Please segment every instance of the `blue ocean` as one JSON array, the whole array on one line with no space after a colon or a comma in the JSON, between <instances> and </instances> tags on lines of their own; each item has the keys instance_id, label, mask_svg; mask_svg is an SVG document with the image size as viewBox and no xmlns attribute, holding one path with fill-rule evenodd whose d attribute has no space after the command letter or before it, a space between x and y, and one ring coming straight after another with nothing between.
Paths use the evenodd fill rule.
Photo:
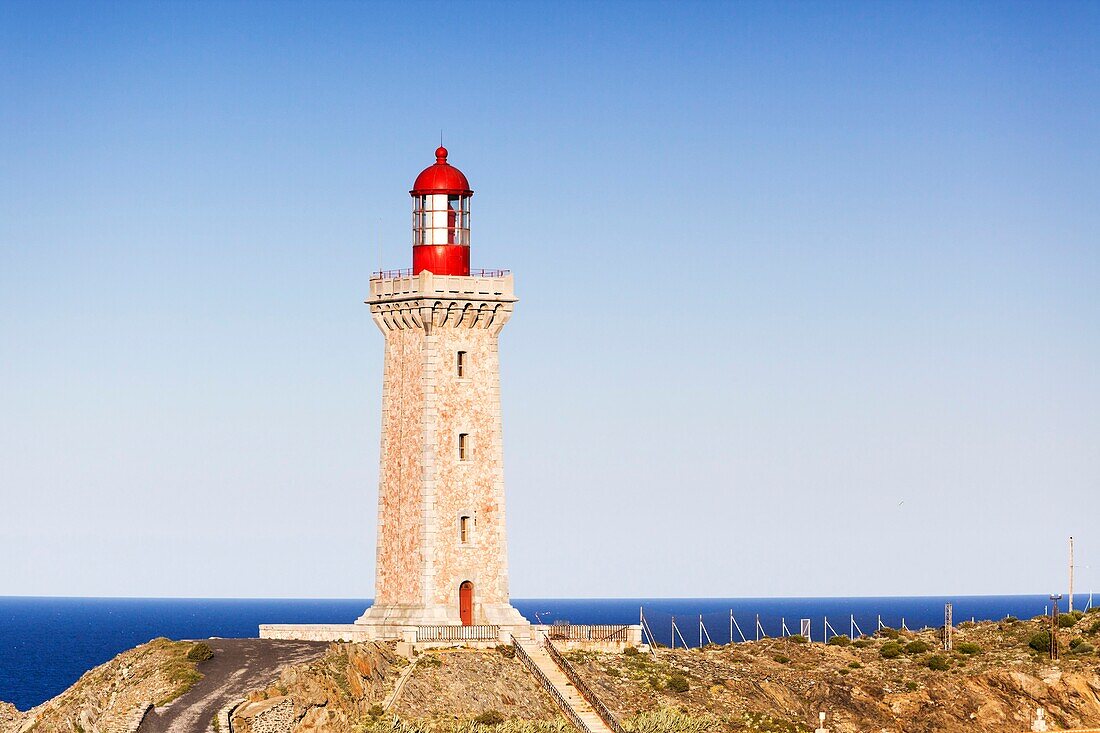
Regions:
<instances>
[{"instance_id":1,"label":"blue ocean","mask_svg":"<svg viewBox=\"0 0 1100 733\"><path fill-rule=\"evenodd\" d=\"M36 598L0 596L0 698L24 711L63 691L83 673L124 650L154 638L257 637L259 623L351 623L371 602L367 600ZM853 622L866 634L874 631L878 623L913 628L942 625L945 601L953 603L955 621L1000 619L1009 614L1023 618L1045 613L1049 600L1044 595L1024 596L702 599L516 599L512 603L532 622L568 621L579 624L637 624L641 608L658 642L671 643L674 618L680 633L675 642L697 647L702 632L717 644L730 642L732 610L734 640L755 638L757 615L764 634L779 636L785 623L790 633L799 633L799 619L811 619L812 639L821 639L826 617L836 633L849 634Z\"/></svg>"}]
</instances>

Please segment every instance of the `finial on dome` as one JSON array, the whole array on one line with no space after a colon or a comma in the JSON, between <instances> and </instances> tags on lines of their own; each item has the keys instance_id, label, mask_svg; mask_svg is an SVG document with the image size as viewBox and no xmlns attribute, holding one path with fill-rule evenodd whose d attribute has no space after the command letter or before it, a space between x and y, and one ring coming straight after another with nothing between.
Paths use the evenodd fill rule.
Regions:
<instances>
[{"instance_id":1,"label":"finial on dome","mask_svg":"<svg viewBox=\"0 0 1100 733\"><path fill-rule=\"evenodd\" d=\"M446 148L441 145L436 151L436 162L441 164L447 162L447 158L448 152Z\"/></svg>"}]
</instances>

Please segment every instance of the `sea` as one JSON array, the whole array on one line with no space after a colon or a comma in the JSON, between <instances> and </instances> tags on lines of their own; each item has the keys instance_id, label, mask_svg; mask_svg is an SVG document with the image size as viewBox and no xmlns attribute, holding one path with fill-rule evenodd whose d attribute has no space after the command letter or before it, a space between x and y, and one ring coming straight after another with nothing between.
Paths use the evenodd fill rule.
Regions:
<instances>
[{"instance_id":1,"label":"sea","mask_svg":"<svg viewBox=\"0 0 1100 733\"><path fill-rule=\"evenodd\" d=\"M88 670L127 649L159 636L175 639L256 637L260 623L351 623L370 603L370 599L156 599L122 598L0 597L0 698L24 711L62 692ZM943 625L945 603L953 603L953 620L997 620L1010 615L1026 619L1046 612L1051 600L1043 595L1007 595L1003 596L686 599L513 599L514 606L535 623L616 624L638 623L642 614L658 643L672 644L675 621L676 645L698 646L701 641L722 644L756 638L758 633L775 636L800 633L803 619L809 619L811 640L822 640L828 620L829 634L873 633L879 624L913 629Z\"/></svg>"}]
</instances>

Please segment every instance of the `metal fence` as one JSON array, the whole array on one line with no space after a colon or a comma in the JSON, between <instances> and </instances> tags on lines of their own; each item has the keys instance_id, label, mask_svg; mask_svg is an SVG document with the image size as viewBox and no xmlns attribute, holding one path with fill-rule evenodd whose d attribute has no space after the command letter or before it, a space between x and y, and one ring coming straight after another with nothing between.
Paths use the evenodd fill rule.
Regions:
<instances>
[{"instance_id":1,"label":"metal fence","mask_svg":"<svg viewBox=\"0 0 1100 733\"><path fill-rule=\"evenodd\" d=\"M449 625L416 626L416 642L466 641L491 641L499 639L500 629L499 625L473 625L467 626Z\"/></svg>"},{"instance_id":2,"label":"metal fence","mask_svg":"<svg viewBox=\"0 0 1100 733\"><path fill-rule=\"evenodd\" d=\"M565 641L629 641L630 625L580 625L557 623L548 627L547 636L551 639Z\"/></svg>"}]
</instances>

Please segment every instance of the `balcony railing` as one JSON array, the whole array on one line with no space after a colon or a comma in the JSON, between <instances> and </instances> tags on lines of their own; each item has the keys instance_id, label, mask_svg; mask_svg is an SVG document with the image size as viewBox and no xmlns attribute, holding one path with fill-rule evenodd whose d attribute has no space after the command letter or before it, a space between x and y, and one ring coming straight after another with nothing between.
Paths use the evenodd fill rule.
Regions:
<instances>
[{"instance_id":1,"label":"balcony railing","mask_svg":"<svg viewBox=\"0 0 1100 733\"><path fill-rule=\"evenodd\" d=\"M371 280L404 278L413 276L413 271L410 267L405 269L389 270L384 270L376 271L371 274ZM496 278L503 277L510 274L510 270L504 269L470 269L469 277L481 277Z\"/></svg>"}]
</instances>

